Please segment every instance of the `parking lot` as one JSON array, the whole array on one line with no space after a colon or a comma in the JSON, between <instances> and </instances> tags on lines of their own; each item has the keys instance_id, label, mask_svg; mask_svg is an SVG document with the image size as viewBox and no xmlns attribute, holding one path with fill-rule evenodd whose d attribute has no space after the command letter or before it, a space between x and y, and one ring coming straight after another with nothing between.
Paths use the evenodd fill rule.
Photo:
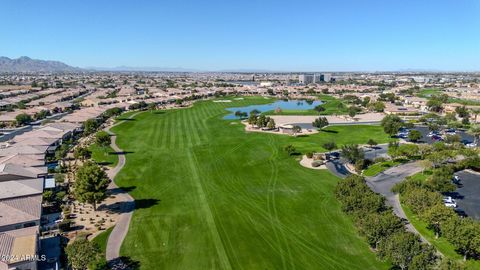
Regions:
<instances>
[{"instance_id":1,"label":"parking lot","mask_svg":"<svg viewBox=\"0 0 480 270\"><path fill-rule=\"evenodd\" d=\"M461 171L456 173L460 179L460 184L456 192L452 197L456 199L458 207L458 211L464 211L466 215L467 215L477 220L480 220L480 173L476 173L468 171Z\"/></svg>"},{"instance_id":2,"label":"parking lot","mask_svg":"<svg viewBox=\"0 0 480 270\"><path fill-rule=\"evenodd\" d=\"M430 137L428 135L430 131L427 126L416 126L414 129L419 131L422 135L422 137L419 142L428 143L426 144L431 144L435 141ZM457 129L456 134L460 135L461 139L461 141L465 144L471 143L474 141L474 137L466 132L464 131L458 130ZM405 139L409 140L406 138L405 138Z\"/></svg>"}]
</instances>

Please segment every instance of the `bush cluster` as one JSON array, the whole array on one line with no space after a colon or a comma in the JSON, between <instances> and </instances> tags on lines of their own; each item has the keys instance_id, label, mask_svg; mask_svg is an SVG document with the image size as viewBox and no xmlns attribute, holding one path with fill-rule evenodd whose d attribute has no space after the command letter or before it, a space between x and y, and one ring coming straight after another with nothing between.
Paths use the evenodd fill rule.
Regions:
<instances>
[{"instance_id":1,"label":"bush cluster","mask_svg":"<svg viewBox=\"0 0 480 270\"><path fill-rule=\"evenodd\" d=\"M395 266L404 269L432 269L438 265L438 258L434 248L421 242L418 236L412 233L405 231L404 225L401 219L393 214L390 208L386 207L384 197L372 191L367 185L363 177L356 175L350 175L344 180L339 182L336 187L335 194L337 198L341 203L344 212L352 216L360 234L365 237L369 245L376 251L377 255L380 259L392 262Z\"/></svg>"}]
</instances>

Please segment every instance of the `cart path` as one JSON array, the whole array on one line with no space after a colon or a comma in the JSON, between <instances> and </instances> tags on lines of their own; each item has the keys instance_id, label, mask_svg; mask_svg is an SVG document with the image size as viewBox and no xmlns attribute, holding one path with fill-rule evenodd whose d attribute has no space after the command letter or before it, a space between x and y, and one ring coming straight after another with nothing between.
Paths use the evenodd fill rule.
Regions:
<instances>
[{"instance_id":1,"label":"cart path","mask_svg":"<svg viewBox=\"0 0 480 270\"><path fill-rule=\"evenodd\" d=\"M124 166L126 162L125 154L121 148L120 149L116 143L116 135L109 130L115 126L116 126L121 124L128 120L122 120L111 126L105 128L104 130L111 135L111 147L118 155L118 164L113 168L108 170L107 173L108 177L112 180L109 186L109 190L119 199L121 213L116 224L108 238L106 250L106 259L111 269L126 269L127 267L121 262L120 255L120 248L128 232L129 226L135 206L134 198L115 184L114 179L117 174ZM129 116L127 119L131 119L142 112L138 112Z\"/></svg>"}]
</instances>

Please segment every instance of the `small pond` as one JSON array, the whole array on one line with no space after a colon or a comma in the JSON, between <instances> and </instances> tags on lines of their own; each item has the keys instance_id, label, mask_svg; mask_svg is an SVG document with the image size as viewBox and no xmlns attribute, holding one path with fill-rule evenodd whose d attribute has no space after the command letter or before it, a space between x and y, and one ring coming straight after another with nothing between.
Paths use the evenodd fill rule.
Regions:
<instances>
[{"instance_id":1,"label":"small pond","mask_svg":"<svg viewBox=\"0 0 480 270\"><path fill-rule=\"evenodd\" d=\"M253 110L257 110L263 112L274 110L278 108L285 110L306 110L313 109L314 107L323 103L322 101L318 101L296 100L279 100L273 103L260 105L252 105L243 107L239 107L227 108L228 111L233 112L225 116L224 119L228 120L237 119L239 118L235 116L235 112L239 111L244 112L248 114Z\"/></svg>"}]
</instances>

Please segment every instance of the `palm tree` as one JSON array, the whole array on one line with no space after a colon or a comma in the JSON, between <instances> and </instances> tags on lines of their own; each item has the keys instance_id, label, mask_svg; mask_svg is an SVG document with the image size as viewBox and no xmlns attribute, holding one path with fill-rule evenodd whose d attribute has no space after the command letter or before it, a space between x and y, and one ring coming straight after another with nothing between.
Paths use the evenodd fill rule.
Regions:
<instances>
[{"instance_id":1,"label":"palm tree","mask_svg":"<svg viewBox=\"0 0 480 270\"><path fill-rule=\"evenodd\" d=\"M478 140L480 136L480 125L474 125L466 132L469 134L473 136L474 136L474 143L477 147L478 143Z\"/></svg>"}]
</instances>

